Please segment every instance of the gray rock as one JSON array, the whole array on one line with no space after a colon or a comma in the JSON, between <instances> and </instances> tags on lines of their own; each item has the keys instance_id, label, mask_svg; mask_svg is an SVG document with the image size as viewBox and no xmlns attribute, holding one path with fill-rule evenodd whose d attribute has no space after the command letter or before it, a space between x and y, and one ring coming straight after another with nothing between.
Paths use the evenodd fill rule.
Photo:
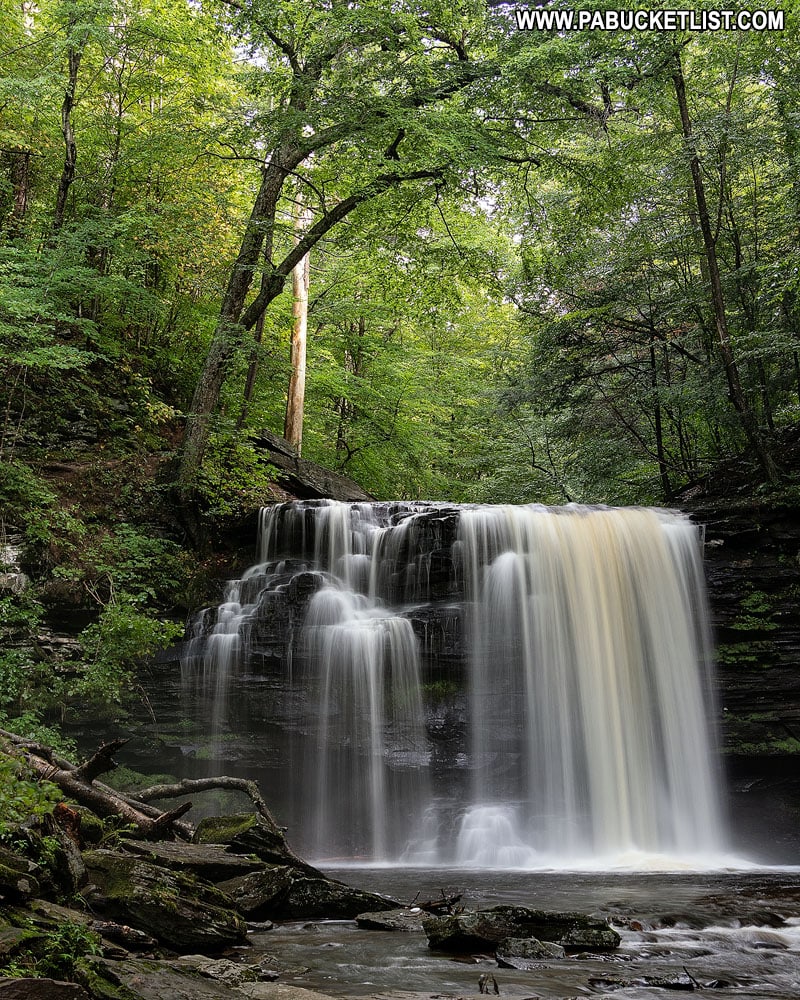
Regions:
<instances>
[{"instance_id":1,"label":"gray rock","mask_svg":"<svg viewBox=\"0 0 800 1000\"><path fill-rule=\"evenodd\" d=\"M345 884L323 878L302 878L293 879L284 906L282 915L291 919L312 919L318 917L336 919L355 919L359 913L375 909L385 909L394 905L399 907L399 903L385 897L355 889Z\"/></svg>"},{"instance_id":2,"label":"gray rock","mask_svg":"<svg viewBox=\"0 0 800 1000\"><path fill-rule=\"evenodd\" d=\"M200 955L188 955L172 961L171 965L180 969L187 969L196 971L205 977L233 986L237 986L249 982L257 982L272 978L260 965L243 964L226 959L215 959Z\"/></svg>"},{"instance_id":3,"label":"gray rock","mask_svg":"<svg viewBox=\"0 0 800 1000\"><path fill-rule=\"evenodd\" d=\"M300 987L277 983L254 983L252 984L243 984L238 990L240 996L246 997L250 1000L331 1000L331 996Z\"/></svg>"},{"instance_id":4,"label":"gray rock","mask_svg":"<svg viewBox=\"0 0 800 1000\"><path fill-rule=\"evenodd\" d=\"M187 1000L242 1000L242 994L234 987L207 979L194 969L178 967L170 962L138 958L121 961L113 961L101 958L86 959L76 974L91 992L93 1000Z\"/></svg>"},{"instance_id":5,"label":"gray rock","mask_svg":"<svg viewBox=\"0 0 800 1000\"><path fill-rule=\"evenodd\" d=\"M507 938L498 945L496 953L497 962L500 967L524 970L529 970L540 966L541 962L566 958L566 952L563 946L550 942L544 942L534 938Z\"/></svg>"},{"instance_id":6,"label":"gray rock","mask_svg":"<svg viewBox=\"0 0 800 1000\"><path fill-rule=\"evenodd\" d=\"M422 918L426 915L420 910L413 912L407 909L398 909L386 911L362 913L355 918L357 924L360 928L367 929L388 931L423 932Z\"/></svg>"},{"instance_id":7,"label":"gray rock","mask_svg":"<svg viewBox=\"0 0 800 1000\"><path fill-rule=\"evenodd\" d=\"M0 997L4 1000L91 1000L90 996L83 987L75 983L66 982L49 979L18 979L0 979Z\"/></svg>"},{"instance_id":8,"label":"gray rock","mask_svg":"<svg viewBox=\"0 0 800 1000\"><path fill-rule=\"evenodd\" d=\"M353 919L366 910L381 909L400 904L388 898L355 889L345 884L322 876L309 878L305 870L286 866L262 866L258 871L237 879L229 880L220 884L219 888L230 896L238 912L250 919L260 920L329 918L334 919Z\"/></svg>"},{"instance_id":9,"label":"gray rock","mask_svg":"<svg viewBox=\"0 0 800 1000\"><path fill-rule=\"evenodd\" d=\"M40 873L40 868L34 863L1 846L0 847L0 896L7 902L18 902L27 900L37 895L40 890L40 884L37 877Z\"/></svg>"},{"instance_id":10,"label":"gray rock","mask_svg":"<svg viewBox=\"0 0 800 1000\"><path fill-rule=\"evenodd\" d=\"M155 937L161 943L178 952L221 949L245 940L246 924L234 910L232 900L212 885L182 873L168 871L133 856L98 850L84 855L92 886L85 892L90 905L108 919L127 924Z\"/></svg>"},{"instance_id":11,"label":"gray rock","mask_svg":"<svg viewBox=\"0 0 800 1000\"><path fill-rule=\"evenodd\" d=\"M285 866L270 866L262 864L258 871L220 883L219 888L230 896L238 912L249 919L261 920L262 918L275 916L280 912L293 881L293 870Z\"/></svg>"},{"instance_id":12,"label":"gray rock","mask_svg":"<svg viewBox=\"0 0 800 1000\"><path fill-rule=\"evenodd\" d=\"M0 959L6 959L12 956L20 950L25 943L32 935L31 931L8 925L4 925L0 927Z\"/></svg>"},{"instance_id":13,"label":"gray rock","mask_svg":"<svg viewBox=\"0 0 800 1000\"><path fill-rule=\"evenodd\" d=\"M259 860L229 853L223 847L204 844L189 844L174 842L153 843L144 841L126 840L123 844L124 849L158 865L177 871L192 873L203 879L213 882L231 879L259 869L262 865Z\"/></svg>"},{"instance_id":14,"label":"gray rock","mask_svg":"<svg viewBox=\"0 0 800 1000\"><path fill-rule=\"evenodd\" d=\"M515 906L498 906L490 909L445 916L424 918L423 925L431 949L453 952L469 952L493 949L507 938L533 938L558 944L569 950L610 950L619 946L620 936L604 921L576 912L550 912Z\"/></svg>"}]
</instances>

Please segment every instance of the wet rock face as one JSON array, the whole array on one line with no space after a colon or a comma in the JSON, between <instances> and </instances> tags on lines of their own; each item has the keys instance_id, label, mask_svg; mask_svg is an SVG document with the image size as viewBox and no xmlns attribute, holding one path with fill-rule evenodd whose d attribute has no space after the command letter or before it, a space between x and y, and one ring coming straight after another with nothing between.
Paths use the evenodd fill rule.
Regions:
<instances>
[{"instance_id":1,"label":"wet rock face","mask_svg":"<svg viewBox=\"0 0 800 1000\"><path fill-rule=\"evenodd\" d=\"M550 912L514 906L499 906L492 909L424 919L423 926L431 949L457 953L494 949L509 939L534 938L538 941L554 943L570 951L602 951L615 949L620 944L620 936L605 922L577 912Z\"/></svg>"},{"instance_id":2,"label":"wet rock face","mask_svg":"<svg viewBox=\"0 0 800 1000\"><path fill-rule=\"evenodd\" d=\"M717 682L722 719L721 734L725 753L741 756L800 753L800 507L767 507L754 504L748 506L699 508L693 518L705 526L705 564L712 624L717 650Z\"/></svg>"}]
</instances>

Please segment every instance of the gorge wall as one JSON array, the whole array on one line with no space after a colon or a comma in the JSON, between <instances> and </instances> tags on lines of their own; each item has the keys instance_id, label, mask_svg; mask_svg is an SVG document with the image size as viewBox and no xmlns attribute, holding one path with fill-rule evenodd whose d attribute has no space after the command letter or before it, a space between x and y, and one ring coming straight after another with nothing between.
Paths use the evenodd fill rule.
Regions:
<instances>
[{"instance_id":1,"label":"gorge wall","mask_svg":"<svg viewBox=\"0 0 800 1000\"><path fill-rule=\"evenodd\" d=\"M721 737L724 752L732 758L752 758L800 754L800 506L751 503L747 504L696 506L692 519L705 526L705 566L717 653L717 678L721 715Z\"/></svg>"}]
</instances>

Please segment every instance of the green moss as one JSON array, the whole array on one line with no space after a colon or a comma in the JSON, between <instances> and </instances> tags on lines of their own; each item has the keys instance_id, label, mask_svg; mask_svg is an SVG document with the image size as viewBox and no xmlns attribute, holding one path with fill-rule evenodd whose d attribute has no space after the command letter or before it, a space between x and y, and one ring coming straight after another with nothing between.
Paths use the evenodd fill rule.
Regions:
<instances>
[{"instance_id":1,"label":"green moss","mask_svg":"<svg viewBox=\"0 0 800 1000\"><path fill-rule=\"evenodd\" d=\"M89 958L84 958L76 963L73 977L74 981L85 987L96 1000L141 1000L126 987L118 983L113 983L101 973L106 970L102 964Z\"/></svg>"},{"instance_id":2,"label":"green moss","mask_svg":"<svg viewBox=\"0 0 800 1000\"><path fill-rule=\"evenodd\" d=\"M422 693L424 698L431 702L443 700L456 696L463 690L463 686L457 682L450 680L438 680L426 684L422 686Z\"/></svg>"},{"instance_id":3,"label":"green moss","mask_svg":"<svg viewBox=\"0 0 800 1000\"><path fill-rule=\"evenodd\" d=\"M115 769L107 774L104 779L105 783L118 791L133 792L158 784L171 784L178 780L174 775L164 774L145 774L124 766L118 765Z\"/></svg>"},{"instance_id":4,"label":"green moss","mask_svg":"<svg viewBox=\"0 0 800 1000\"><path fill-rule=\"evenodd\" d=\"M255 814L247 813L227 816L216 816L203 819L198 825L193 838L195 843L208 844L228 844L238 835L252 828L256 822Z\"/></svg>"},{"instance_id":5,"label":"green moss","mask_svg":"<svg viewBox=\"0 0 800 1000\"><path fill-rule=\"evenodd\" d=\"M749 755L800 754L800 740L793 737L783 739L769 740L754 742L738 742L732 745L730 749L734 754Z\"/></svg>"},{"instance_id":6,"label":"green moss","mask_svg":"<svg viewBox=\"0 0 800 1000\"><path fill-rule=\"evenodd\" d=\"M756 665L768 666L777 656L777 647L772 640L757 640L752 642L730 643L719 643L716 652L718 664L725 666L734 666L738 664L747 665Z\"/></svg>"}]
</instances>

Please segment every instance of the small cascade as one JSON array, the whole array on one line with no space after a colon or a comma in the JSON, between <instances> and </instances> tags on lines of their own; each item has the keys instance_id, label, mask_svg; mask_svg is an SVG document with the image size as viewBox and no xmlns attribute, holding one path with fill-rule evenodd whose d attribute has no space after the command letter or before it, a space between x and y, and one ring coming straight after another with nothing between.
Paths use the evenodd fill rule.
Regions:
<instances>
[{"instance_id":1,"label":"small cascade","mask_svg":"<svg viewBox=\"0 0 800 1000\"><path fill-rule=\"evenodd\" d=\"M218 734L235 722L241 699L257 698L258 685L232 696L233 685L267 678L272 699L255 740L263 740L265 757L280 758L287 781L280 813L299 849L318 859L519 868L599 866L656 858L663 864L713 865L725 844L717 790L706 611L698 529L679 513L651 509L565 508L310 501L274 505L261 511L258 563L229 587L223 605L198 617L183 670L187 692L202 686L213 705L209 722Z\"/></svg>"}]
</instances>

